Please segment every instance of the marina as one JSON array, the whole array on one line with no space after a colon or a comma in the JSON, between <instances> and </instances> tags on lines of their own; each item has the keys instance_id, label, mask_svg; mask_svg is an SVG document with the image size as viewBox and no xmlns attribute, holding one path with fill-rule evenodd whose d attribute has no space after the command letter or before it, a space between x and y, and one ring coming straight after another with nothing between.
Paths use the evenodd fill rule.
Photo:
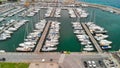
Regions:
<instances>
[{"instance_id":1,"label":"marina","mask_svg":"<svg viewBox=\"0 0 120 68\"><path fill-rule=\"evenodd\" d=\"M100 47L100 46L91 34L85 24L82 23L82 25L85 30L89 36L91 40L96 48L98 52L103 52L101 48Z\"/></svg>"},{"instance_id":2,"label":"marina","mask_svg":"<svg viewBox=\"0 0 120 68\"><path fill-rule=\"evenodd\" d=\"M73 18L75 18L78 17L83 19L80 19L80 24L81 22L85 22L89 21L91 14L89 14L93 11L89 11L89 9L96 10L100 12L101 13L107 13L109 14L109 12L105 12L100 10L101 9L89 8L80 8L82 7L72 8L74 7L70 8L70 7L66 9L59 7L51 7L45 8L47 7L43 8L45 7L40 8L36 6L35 6L31 8L25 9L27 8L19 7L17 5L17 9L15 6L13 10L10 10L4 13L5 15L2 14L2 16L5 16L5 21L3 20L4 18L1 18L1 22L3 23L9 21L10 19L10 17L14 19L22 20L24 17L26 20L33 19L28 22L31 22L33 25L39 21L38 17L42 17L40 18L43 19L45 14L46 19L45 17L45 19L51 20L51 17L57 19L52 19L54 22L54 20L59 22L61 23L61 27L62 27L60 30L60 38L58 46L57 44L57 49L54 51L70 51L79 52L84 50L84 47L92 47L95 45L91 44L87 46L85 46L81 45L86 43L78 44L80 43L76 38L75 33L74 35L74 31L72 31L72 27L71 23L69 22L73 22L77 20ZM95 38L102 48L102 49L106 49L107 47L111 52L111 50L114 51L115 47L113 46L114 42L112 43L110 42L112 41L111 39L111 34L108 38L106 35L100 35L98 34ZM69 44L70 40L65 42L64 42L65 40L64 39L68 37L68 36L73 39L74 39L74 43L76 44L73 44L79 47L75 47L75 50L72 50L73 45L70 42ZM24 36L19 43L15 44L10 44L12 45L11 49L12 47L11 51L16 51L16 49L19 45L20 43L24 42L24 38L25 40ZM65 28L67 25L71 30L67 30L71 32L70 33L66 33L64 32L68 29ZM105 38L110 39L111 41L108 41L106 40L98 41ZM103 28L104 26L105 28L106 30L106 27L101 24L97 24L98 23L99 23L98 19L96 24L99 25L102 25ZM112 44L109 46L105 46L106 43L103 42L109 42L107 43L109 44L107 45ZM6 40L2 41L0 41L0 42L4 42L4 45L8 45L7 46L9 45L5 44ZM32 29L29 31L33 31L35 29L33 28L29 28ZM109 36L109 29L107 29L107 32ZM40 50L43 45L40 45L42 46L38 49ZM26 23L24 27L26 30ZM32 18L35 17L36 17L36 20ZM2 51L5 48L1 48ZM11 13L15 11L16 11L15 13ZM67 17L65 18L64 20L64 18L63 16ZM94 14L97 15L96 17L100 15ZM114 15L115 14L111 14L109 15ZM31 50L34 51L34 48ZM7 14L8 18L7 16L6 18L6 14ZM15 37L14 35L13 33L13 37ZM8 13L9 13L11 14L8 15ZM43 10L44 12L44 13L42 12ZM47 13L48 15L48 16L46 15ZM26 33L29 34L29 33L30 32ZM5 51L7 51L6 48ZM21 29L23 28L22 26ZM67 44L62 44L65 43ZM70 45L69 47L67 46ZM69 16L70 14L70 18ZM28 26L30 27L30 25ZM6 32L8 32L7 30ZM10 31L9 33L11 33ZM103 33L105 33L104 31ZM7 36L9 36L8 34ZM104 46L102 46L103 44ZM117 48L116 50L118 50ZM20 11L17 11L18 10ZM66 14L67 13L69 14ZM119 16L118 17L119 19ZM35 23L32 23L33 22ZM69 36L70 35L72 36ZM16 48L13 48L14 47ZM94 52L94 49L93 50ZM66 19L65 21L66 18L67 20Z\"/></svg>"},{"instance_id":3,"label":"marina","mask_svg":"<svg viewBox=\"0 0 120 68\"><path fill-rule=\"evenodd\" d=\"M37 29L35 29L30 33L28 35L26 39L24 39L24 42L19 44L19 47L15 49L17 50L15 51L25 52L29 52L34 51L32 50L36 47L34 46L37 45L37 41L38 41L40 37L41 39L41 35L44 29L46 24L46 20L42 20L36 24L35 23L35 28ZM40 27L39 28L39 26L40 26ZM39 43L38 42L38 44L39 44Z\"/></svg>"},{"instance_id":4,"label":"marina","mask_svg":"<svg viewBox=\"0 0 120 68\"><path fill-rule=\"evenodd\" d=\"M84 46L83 51L86 51L90 52L95 50L90 40L89 35L90 34L87 35L85 31L87 30L84 30L84 29L81 24L80 22L72 22L74 30L74 32L76 36L81 43L80 44Z\"/></svg>"},{"instance_id":5,"label":"marina","mask_svg":"<svg viewBox=\"0 0 120 68\"><path fill-rule=\"evenodd\" d=\"M51 24L50 28L49 29L48 36L47 34L45 42L41 50L42 51L44 52L53 51L57 50L57 46L59 43L59 38L60 38L59 34L60 26L59 27L60 23L56 21L52 21Z\"/></svg>"},{"instance_id":6,"label":"marina","mask_svg":"<svg viewBox=\"0 0 120 68\"><path fill-rule=\"evenodd\" d=\"M50 20L46 25L45 29L44 27L44 32L43 32L41 37L36 48L34 52L37 53L39 53L44 41L48 31L51 23Z\"/></svg>"},{"instance_id":7,"label":"marina","mask_svg":"<svg viewBox=\"0 0 120 68\"><path fill-rule=\"evenodd\" d=\"M79 0L47 0L21 0L16 2L0 1L0 33L0 62L9 63L14 63L21 64L21 62L26 63L27 63L29 67L27 68L40 68L38 67L45 68L120 68L120 61L119 63L120 55L120 48L119 44L120 40L119 36L120 34L119 30L120 28L120 20L119 9L112 7L103 5L87 3L88 2L78 2ZM0 67L4 67L2 64ZM24 67L26 65L20 65ZM86 0L84 1L88 1L90 0ZM5 66L7 66L6 63ZM7 67L8 68L12 66ZM108 2L110 1L105 1Z\"/></svg>"}]
</instances>

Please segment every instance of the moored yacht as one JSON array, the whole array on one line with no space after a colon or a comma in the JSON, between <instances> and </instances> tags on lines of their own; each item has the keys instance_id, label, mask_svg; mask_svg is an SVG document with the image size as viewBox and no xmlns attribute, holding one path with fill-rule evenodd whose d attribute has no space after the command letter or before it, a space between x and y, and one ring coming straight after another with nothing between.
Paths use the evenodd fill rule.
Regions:
<instances>
[{"instance_id":1,"label":"moored yacht","mask_svg":"<svg viewBox=\"0 0 120 68\"><path fill-rule=\"evenodd\" d=\"M86 47L88 48L83 48L84 51L93 51L94 49L95 48Z\"/></svg>"},{"instance_id":2,"label":"moored yacht","mask_svg":"<svg viewBox=\"0 0 120 68\"><path fill-rule=\"evenodd\" d=\"M54 51L58 49L55 47L44 47L43 46L42 51Z\"/></svg>"},{"instance_id":3,"label":"moored yacht","mask_svg":"<svg viewBox=\"0 0 120 68\"><path fill-rule=\"evenodd\" d=\"M16 51L24 52L28 52L33 50L32 49L26 46L27 47L20 47L16 48Z\"/></svg>"},{"instance_id":4,"label":"moored yacht","mask_svg":"<svg viewBox=\"0 0 120 68\"><path fill-rule=\"evenodd\" d=\"M101 46L108 45L109 45L113 42L106 40L100 40L100 42L99 42Z\"/></svg>"}]
</instances>

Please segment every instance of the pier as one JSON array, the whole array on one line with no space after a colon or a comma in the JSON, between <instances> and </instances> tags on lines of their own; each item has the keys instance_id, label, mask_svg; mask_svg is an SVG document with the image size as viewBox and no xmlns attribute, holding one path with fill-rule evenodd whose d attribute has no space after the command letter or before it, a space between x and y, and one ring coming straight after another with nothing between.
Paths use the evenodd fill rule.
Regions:
<instances>
[{"instance_id":1,"label":"pier","mask_svg":"<svg viewBox=\"0 0 120 68\"><path fill-rule=\"evenodd\" d=\"M103 52L103 51L98 43L90 32L88 28L85 24L86 23L83 23L81 24L86 32L90 38L91 40L98 52L101 52L99 53Z\"/></svg>"},{"instance_id":2,"label":"pier","mask_svg":"<svg viewBox=\"0 0 120 68\"><path fill-rule=\"evenodd\" d=\"M54 13L55 15L56 8L53 8L52 13L51 11L50 17L54 17Z\"/></svg>"},{"instance_id":3,"label":"pier","mask_svg":"<svg viewBox=\"0 0 120 68\"><path fill-rule=\"evenodd\" d=\"M77 9L73 8L74 14L75 12L76 17L79 17L79 15L76 10Z\"/></svg>"},{"instance_id":4,"label":"pier","mask_svg":"<svg viewBox=\"0 0 120 68\"><path fill-rule=\"evenodd\" d=\"M73 8L74 14L75 12L76 17L80 17L80 15L75 8Z\"/></svg>"},{"instance_id":5,"label":"pier","mask_svg":"<svg viewBox=\"0 0 120 68\"><path fill-rule=\"evenodd\" d=\"M16 23L16 21L12 23L11 24L4 28L0 31L0 35L2 33L7 29Z\"/></svg>"},{"instance_id":6,"label":"pier","mask_svg":"<svg viewBox=\"0 0 120 68\"><path fill-rule=\"evenodd\" d=\"M44 30L40 39L38 42L38 43L34 51L35 53L39 53L45 39L49 29L51 22L52 21L48 21L45 28L44 29Z\"/></svg>"}]
</instances>

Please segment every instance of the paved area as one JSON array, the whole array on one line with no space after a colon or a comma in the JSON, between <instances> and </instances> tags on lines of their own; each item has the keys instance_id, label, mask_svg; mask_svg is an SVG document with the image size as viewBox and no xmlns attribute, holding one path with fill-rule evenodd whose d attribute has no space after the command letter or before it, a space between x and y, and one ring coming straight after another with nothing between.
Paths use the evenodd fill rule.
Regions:
<instances>
[{"instance_id":1,"label":"paved area","mask_svg":"<svg viewBox=\"0 0 120 68\"><path fill-rule=\"evenodd\" d=\"M60 56L60 54L58 53L36 53L38 54L34 53L1 53L0 56L0 58L4 58L2 57L6 58L6 62L29 62L27 63L36 62L42 62L42 59L45 59L44 63L45 62L50 62L50 59L53 59L53 62L57 62Z\"/></svg>"},{"instance_id":2,"label":"paved area","mask_svg":"<svg viewBox=\"0 0 120 68\"><path fill-rule=\"evenodd\" d=\"M61 54L60 58L59 59L58 63L63 63L65 56L65 54Z\"/></svg>"},{"instance_id":3,"label":"paved area","mask_svg":"<svg viewBox=\"0 0 120 68\"><path fill-rule=\"evenodd\" d=\"M69 54L63 54L55 52L51 53L46 53L43 52L39 53L0 53L0 58L4 58L2 57L6 58L6 61L3 62L20 62L35 63L49 63L53 62L51 63L56 63L62 68L84 68L83 60L84 62L84 60L93 59L103 59L110 56L108 55L110 54L104 53L106 54L102 53L102 54L97 53L99 54L95 53L76 53L78 52ZM43 60L44 58L44 62ZM52 62L51 60L52 58ZM38 65L39 67L39 64ZM43 65L44 67L44 64Z\"/></svg>"},{"instance_id":4,"label":"paved area","mask_svg":"<svg viewBox=\"0 0 120 68\"><path fill-rule=\"evenodd\" d=\"M30 68L59 68L59 65L56 63L31 63L29 67Z\"/></svg>"}]
</instances>

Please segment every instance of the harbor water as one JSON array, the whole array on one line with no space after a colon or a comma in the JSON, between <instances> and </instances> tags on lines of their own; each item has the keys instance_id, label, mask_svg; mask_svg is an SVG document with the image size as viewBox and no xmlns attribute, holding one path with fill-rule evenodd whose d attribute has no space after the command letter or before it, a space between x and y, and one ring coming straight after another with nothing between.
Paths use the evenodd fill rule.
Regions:
<instances>
[{"instance_id":1,"label":"harbor water","mask_svg":"<svg viewBox=\"0 0 120 68\"><path fill-rule=\"evenodd\" d=\"M112 48L110 51L115 51L119 50L120 46L119 47L120 37L119 39L120 34L119 29L120 29L119 25L120 27L120 15L110 13L110 12L103 11L99 9L93 8L86 8L86 9L89 13L90 14L88 18L86 19L82 19L76 20L78 19L72 19L70 18L67 10L62 10L61 12L61 16L63 16L57 19L52 19L55 20L56 20L60 22L61 24L60 29L61 27L60 32L60 36L59 43L57 51L67 51L76 52L80 52L82 51L82 47L83 47L80 43L77 38L73 32L73 30L71 22L78 21L80 20L82 22L93 21L98 25L104 28L109 32L107 33L109 36L108 40L112 41L113 43L111 44ZM8 52L15 52L16 46L17 48L20 42L21 44L24 40L27 34L31 32L34 28L34 24L38 22L39 20L44 18L45 11L46 11L45 9L41 9L39 13L32 17L28 17L22 18L23 17L18 17L19 14L16 15L12 17L8 18L7 19L7 20L0 23L1 24L6 22L10 20L11 19L18 19L16 20L26 19L31 20L20 28L20 29L13 33L13 34L11 38L4 41L0 41L0 50L4 50Z\"/></svg>"}]
</instances>

